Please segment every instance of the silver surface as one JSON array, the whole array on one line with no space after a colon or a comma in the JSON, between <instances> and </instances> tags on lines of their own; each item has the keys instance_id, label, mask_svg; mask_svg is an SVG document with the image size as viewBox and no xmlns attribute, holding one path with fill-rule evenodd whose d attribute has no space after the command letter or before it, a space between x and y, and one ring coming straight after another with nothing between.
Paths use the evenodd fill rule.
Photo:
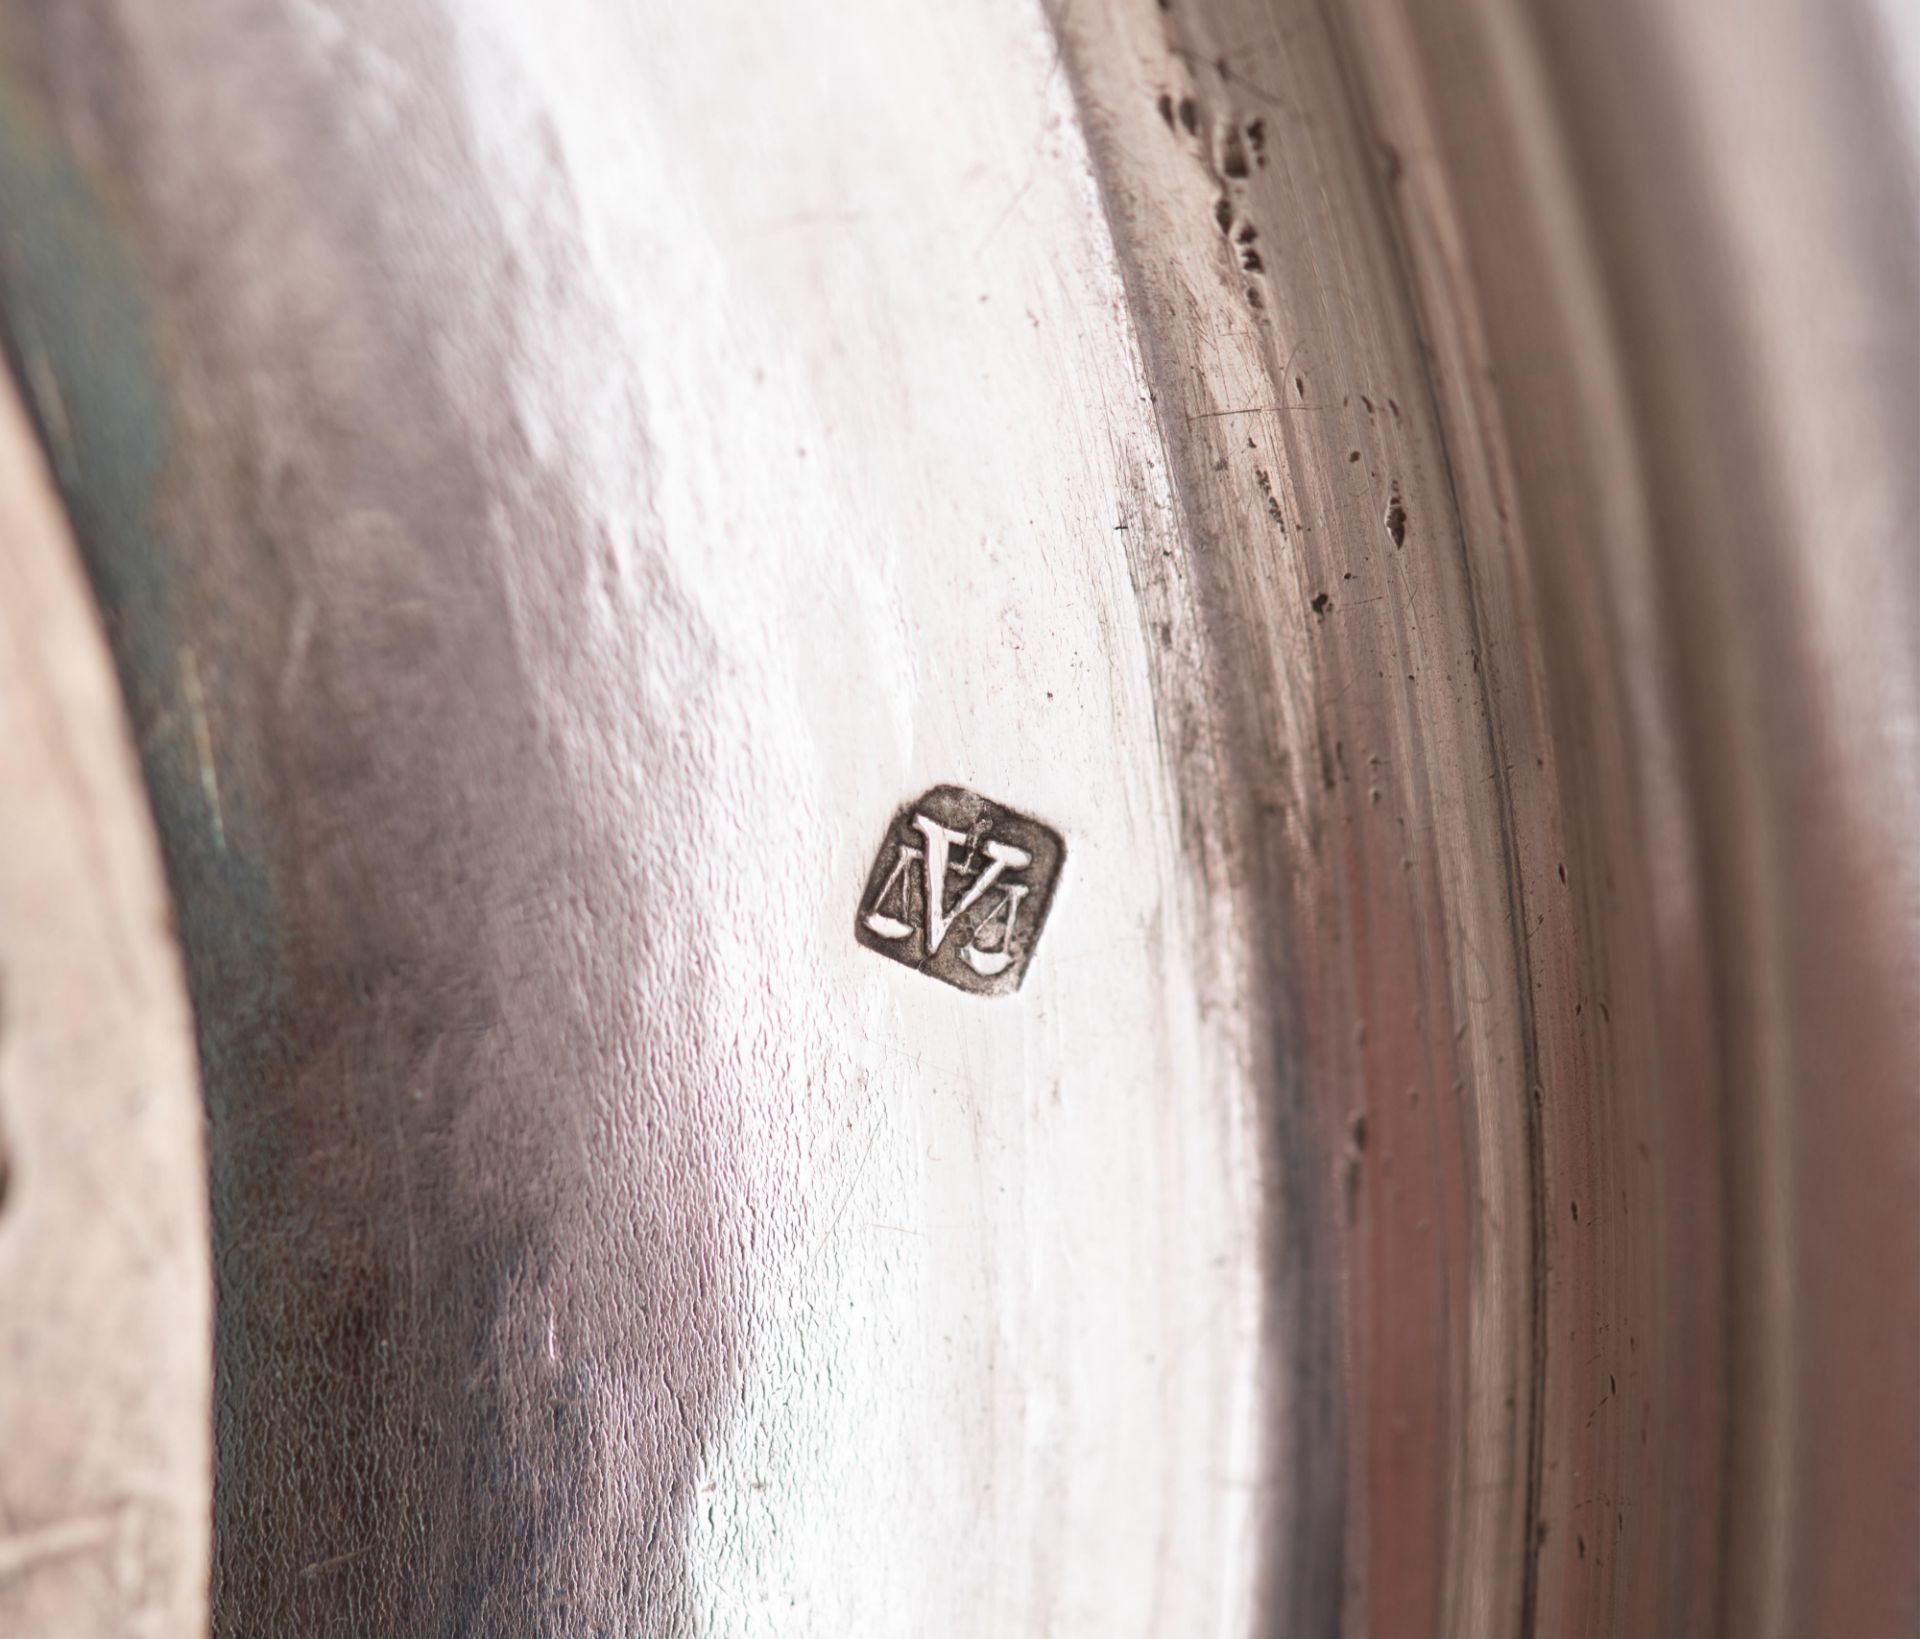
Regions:
<instances>
[{"instance_id":1,"label":"silver surface","mask_svg":"<svg viewBox=\"0 0 1920 1639\"><path fill-rule=\"evenodd\" d=\"M0 308L118 656L179 909L207 1094L218 1291L214 1619L217 1633L1208 1634L1907 1631L1920 1517L1920 1102L1915 477L1920 428L1914 127L1883 7L1493 1L761 6L13 0L0 11ZM861 948L854 931L889 815L956 785L1064 837L1066 862L1018 993L979 998Z\"/></svg>"}]
</instances>

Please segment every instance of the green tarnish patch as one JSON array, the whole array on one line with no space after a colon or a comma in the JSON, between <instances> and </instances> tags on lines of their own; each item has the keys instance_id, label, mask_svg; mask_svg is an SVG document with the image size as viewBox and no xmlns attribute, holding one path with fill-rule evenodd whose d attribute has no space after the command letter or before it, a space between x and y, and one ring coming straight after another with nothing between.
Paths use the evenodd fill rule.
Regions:
<instances>
[{"instance_id":1,"label":"green tarnish patch","mask_svg":"<svg viewBox=\"0 0 1920 1639\"><path fill-rule=\"evenodd\" d=\"M152 303L130 240L48 121L33 93L0 69L0 330L65 503L102 616L129 709L167 866L195 1008L204 1083L213 1109L245 1093L249 1066L272 1048L278 968L273 949L275 895L236 806L237 782L222 780L217 729L204 681L217 658L196 648L192 617L207 606L179 581L179 561L157 525L156 499L169 452L169 393L159 375Z\"/></svg>"}]
</instances>

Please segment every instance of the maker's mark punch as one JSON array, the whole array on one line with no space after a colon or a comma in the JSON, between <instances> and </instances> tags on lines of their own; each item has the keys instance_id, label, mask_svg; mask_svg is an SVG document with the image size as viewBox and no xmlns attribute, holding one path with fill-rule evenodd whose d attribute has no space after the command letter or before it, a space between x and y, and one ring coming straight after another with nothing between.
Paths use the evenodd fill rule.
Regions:
<instances>
[{"instance_id":1,"label":"maker's mark punch","mask_svg":"<svg viewBox=\"0 0 1920 1639\"><path fill-rule=\"evenodd\" d=\"M980 994L1006 994L1019 987L1046 916L1065 853L1060 835L1032 818L998 806L959 786L938 786L896 814L871 871L855 925L860 944L961 989Z\"/></svg>"}]
</instances>

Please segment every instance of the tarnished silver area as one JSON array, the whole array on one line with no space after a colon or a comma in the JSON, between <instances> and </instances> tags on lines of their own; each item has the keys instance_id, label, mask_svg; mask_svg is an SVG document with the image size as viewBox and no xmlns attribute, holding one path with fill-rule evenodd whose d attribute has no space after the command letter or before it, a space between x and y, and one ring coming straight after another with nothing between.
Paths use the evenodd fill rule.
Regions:
<instances>
[{"instance_id":1,"label":"tarnished silver area","mask_svg":"<svg viewBox=\"0 0 1920 1639\"><path fill-rule=\"evenodd\" d=\"M1066 850L1058 835L1041 823L956 786L938 786L896 814L870 873L855 931L860 944L955 987L980 994L1006 994L1019 988L1051 904Z\"/></svg>"}]
</instances>

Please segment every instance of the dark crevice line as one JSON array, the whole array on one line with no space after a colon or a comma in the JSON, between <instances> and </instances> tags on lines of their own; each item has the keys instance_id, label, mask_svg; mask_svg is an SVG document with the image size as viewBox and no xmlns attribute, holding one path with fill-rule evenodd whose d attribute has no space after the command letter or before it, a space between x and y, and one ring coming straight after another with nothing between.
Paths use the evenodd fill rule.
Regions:
<instances>
[{"instance_id":1,"label":"dark crevice line","mask_svg":"<svg viewBox=\"0 0 1920 1639\"><path fill-rule=\"evenodd\" d=\"M1271 1420L1262 1432L1266 1459L1285 1458L1293 1467L1292 1508L1262 1558L1263 1630L1278 1635L1337 1631L1345 1587L1346 1427L1340 1389L1345 1346L1340 1287L1315 1266L1328 1216L1317 1172L1318 1147L1303 1140L1316 1119L1287 1043L1300 1039L1297 999L1289 981L1290 949L1271 936L1264 943L1235 938L1245 961L1243 978L1263 1005L1249 1033L1262 1158L1273 1170L1278 1204L1268 1201L1259 1254L1264 1282L1261 1325L1266 1353L1280 1360L1298 1392L1289 1426ZM1141 248L1128 223L1124 195L1116 192L1116 157L1077 63L1066 0L1050 0L1046 15L1081 115L1109 241L1126 290L1131 326L1145 376L1159 387L1151 417L1167 462L1179 532L1190 543L1212 535L1196 497L1205 494L1208 475L1197 462L1190 429L1171 412L1184 377L1168 347L1158 343L1151 291L1145 287ZM1219 819L1245 869L1230 897L1275 913L1246 919L1246 926L1285 927L1290 896L1286 866L1261 845L1262 827L1215 785L1180 800ZM1209 567L1210 553L1189 553L1188 605L1196 624L1204 691L1215 709L1235 717L1249 708L1220 657L1234 654L1235 622L1222 614L1221 565ZM1224 741L1255 747L1265 744L1256 724ZM1228 792L1259 783L1227 781ZM1138 588L1139 565L1128 562Z\"/></svg>"}]
</instances>

